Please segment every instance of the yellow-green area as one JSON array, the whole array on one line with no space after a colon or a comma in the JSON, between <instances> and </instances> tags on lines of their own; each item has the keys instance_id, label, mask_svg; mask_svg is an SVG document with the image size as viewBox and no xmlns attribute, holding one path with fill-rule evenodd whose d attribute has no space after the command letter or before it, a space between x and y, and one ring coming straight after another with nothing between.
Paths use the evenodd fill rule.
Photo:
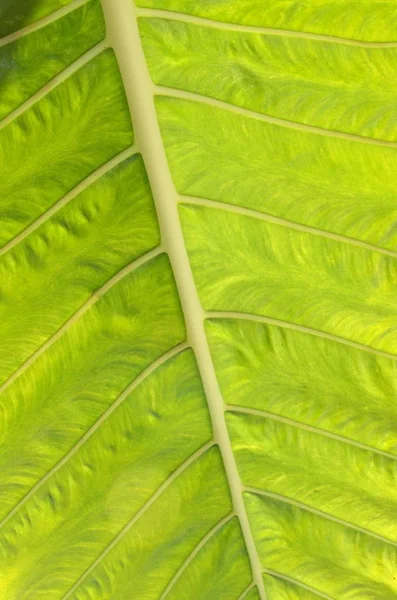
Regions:
<instances>
[{"instance_id":1,"label":"yellow-green area","mask_svg":"<svg viewBox=\"0 0 397 600\"><path fill-rule=\"evenodd\" d=\"M396 388L397 350L397 91L397 10L389 0L4 0L0 10L0 600L397 600L397 417Z\"/></svg>"}]
</instances>

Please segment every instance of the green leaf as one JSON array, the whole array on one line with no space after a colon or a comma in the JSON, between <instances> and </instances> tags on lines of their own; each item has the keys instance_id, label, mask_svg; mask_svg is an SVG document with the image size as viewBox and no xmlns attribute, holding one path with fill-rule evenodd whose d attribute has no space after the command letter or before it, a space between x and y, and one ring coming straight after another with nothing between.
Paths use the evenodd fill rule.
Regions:
<instances>
[{"instance_id":1,"label":"green leaf","mask_svg":"<svg viewBox=\"0 0 397 600\"><path fill-rule=\"evenodd\" d=\"M397 346L396 109L397 13L389 0L311 0L265 0L28 0L0 4L0 154L2 190L0 204L0 600L395 600L397 596L397 430L396 375Z\"/></svg>"}]
</instances>

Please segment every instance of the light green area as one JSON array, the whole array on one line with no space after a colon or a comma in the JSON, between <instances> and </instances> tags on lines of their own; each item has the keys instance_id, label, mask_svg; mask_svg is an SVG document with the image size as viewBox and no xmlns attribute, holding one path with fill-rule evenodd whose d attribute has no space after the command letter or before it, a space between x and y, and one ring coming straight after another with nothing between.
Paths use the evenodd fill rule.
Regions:
<instances>
[{"instance_id":1,"label":"light green area","mask_svg":"<svg viewBox=\"0 0 397 600\"><path fill-rule=\"evenodd\" d=\"M0 377L1 383L10 375L69 318L73 315L90 296L122 268L159 243L159 233L152 199L142 159L137 154L110 171L66 205L10 251L0 257L0 343L2 350L0 357Z\"/></svg>"},{"instance_id":2,"label":"light green area","mask_svg":"<svg viewBox=\"0 0 397 600\"><path fill-rule=\"evenodd\" d=\"M358 598L376 600L395 600L397 593L397 581L395 577L395 567L397 559L397 548L391 545L304 510L278 501L248 493L244 494L247 507L263 566L302 582L334 598L346 600L352 600Z\"/></svg>"},{"instance_id":3,"label":"light green area","mask_svg":"<svg viewBox=\"0 0 397 600\"><path fill-rule=\"evenodd\" d=\"M358 134L363 136L391 140L397 140L397 94L395 88L388 83L394 79L397 59L397 48L364 48L309 39L228 31L158 18L140 18L140 29L150 71L155 83L200 94L272 116L333 130Z\"/></svg>"},{"instance_id":4,"label":"light green area","mask_svg":"<svg viewBox=\"0 0 397 600\"><path fill-rule=\"evenodd\" d=\"M70 4L73 0L2 0L0 7L0 36L2 37L11 33L21 28L33 23L59 9Z\"/></svg>"},{"instance_id":5,"label":"light green area","mask_svg":"<svg viewBox=\"0 0 397 600\"><path fill-rule=\"evenodd\" d=\"M395 192L395 175L397 171L397 149L333 138L266 123L231 112L193 102L161 97L156 102L165 145L175 184L179 193L211 199L251 208L296 222L308 225L393 249L397 248L397 208Z\"/></svg>"},{"instance_id":6,"label":"light green area","mask_svg":"<svg viewBox=\"0 0 397 600\"><path fill-rule=\"evenodd\" d=\"M268 575L265 575L263 579L265 584L268 600L318 600L320 596L294 584L276 577Z\"/></svg>"},{"instance_id":7,"label":"light green area","mask_svg":"<svg viewBox=\"0 0 397 600\"><path fill-rule=\"evenodd\" d=\"M112 50L107 50L92 60L14 121L0 131L0 160L2 164L2 194L0 200L0 219L1 223L0 244L2 245L15 236L92 172L134 142L128 108L116 61Z\"/></svg>"},{"instance_id":8,"label":"light green area","mask_svg":"<svg viewBox=\"0 0 397 600\"><path fill-rule=\"evenodd\" d=\"M382 350L397 352L396 290L397 272L397 259L356 246L252 218L215 209L182 205L180 211L187 246L196 282L203 305L207 310L235 311L271 317L309 327Z\"/></svg>"},{"instance_id":9,"label":"light green area","mask_svg":"<svg viewBox=\"0 0 397 600\"><path fill-rule=\"evenodd\" d=\"M55 21L47 26L0 48L0 119L5 116L29 98L58 74L66 67L104 38L105 30L101 8L98 0L91 1L75 10L63 18ZM66 45L63 40L68 40Z\"/></svg>"},{"instance_id":10,"label":"light green area","mask_svg":"<svg viewBox=\"0 0 397 600\"><path fill-rule=\"evenodd\" d=\"M195 430L185 442L176 424L184 424L170 404L175 398L166 369L153 383L150 390L163 402L161 383L165 383L170 403L163 406L164 419L156 423L148 418L149 399L138 392L137 405L143 409L142 417L137 417L134 409L135 397L131 398L130 405L114 416L101 431L43 489L28 513L8 529L10 537L17 532L21 545L18 549L17 561L19 576L15 577L15 554L8 551L4 568L7 584L5 596L11 600L29 600L32 588L36 590L36 597L57 600L65 594L125 525L129 523L173 470L187 458L190 451L208 435L207 422L202 420L204 431ZM188 555L206 533L228 512L230 503L220 460L216 450L211 450L191 465L172 482L150 507L145 508L130 529L124 535L114 551L109 552L101 566L86 579L74 598L95 597L129 599L132 591L142 590L142 600L157 599L161 590L171 578L181 556ZM203 477L211 478L214 488L209 492L203 484ZM36 536L29 534L30 527L26 523L26 515L32 519ZM164 566L161 552L166 553L169 560ZM131 427L130 436L123 434L126 426ZM169 450L171 435L175 444L173 451ZM171 374L181 373L178 368L171 367ZM189 382L185 381L179 388L179 394ZM192 394L190 416L194 414ZM221 494L222 502L216 502L217 494ZM106 580L100 575L106 567ZM167 427L173 418L172 428ZM48 572L53 574L49 581Z\"/></svg>"},{"instance_id":11,"label":"light green area","mask_svg":"<svg viewBox=\"0 0 397 600\"><path fill-rule=\"evenodd\" d=\"M228 23L237 23L245 25L276 28L338 36L359 40L378 41L397 41L397 16L393 0L362 0L358 3L354 0L207 0L200 2L193 0L137 0L136 5L143 7L162 9L184 13Z\"/></svg>"},{"instance_id":12,"label":"light green area","mask_svg":"<svg viewBox=\"0 0 397 600\"><path fill-rule=\"evenodd\" d=\"M1 516L5 516L17 501L51 468L57 463L136 376L167 351L185 339L185 330L178 299L167 258L163 255L122 279L75 323L27 370L2 394L1 405L2 420L1 427L2 453L0 457Z\"/></svg>"},{"instance_id":13,"label":"light green area","mask_svg":"<svg viewBox=\"0 0 397 600\"><path fill-rule=\"evenodd\" d=\"M396 361L388 359L319 337L279 327L239 320L210 320L206 323L206 330L223 398L227 404L253 408L279 415L362 442L385 451L397 454Z\"/></svg>"},{"instance_id":14,"label":"light green area","mask_svg":"<svg viewBox=\"0 0 397 600\"><path fill-rule=\"evenodd\" d=\"M397 543L397 533L395 525L397 518L397 461L331 438L269 419L249 415L235 414L227 412L227 423L241 478L245 485L278 494L349 522Z\"/></svg>"},{"instance_id":15,"label":"light green area","mask_svg":"<svg viewBox=\"0 0 397 600\"><path fill-rule=\"evenodd\" d=\"M109 599L130 600L139 590L139 600L157 600L171 580L176 571L195 549L201 540L231 509L231 505L218 448L213 448L191 466L173 482L123 538L116 548L112 549L96 568L87 576L71 598L77 600ZM203 553L197 557L203 569L210 571L214 560L222 562L222 552L229 551L223 546L214 549L212 544L209 554ZM238 561L233 566L228 562L228 569L235 573L246 575L246 557L241 543L235 534L233 538L234 549L239 546L243 551L242 556L231 555ZM191 596L185 594L182 598L201 599L200 588L193 588ZM191 569L195 572L195 564L190 562L189 571L185 572L184 578L188 577ZM174 593L181 589L172 586L169 598L175 598ZM211 486L206 485L211 480Z\"/></svg>"}]
</instances>

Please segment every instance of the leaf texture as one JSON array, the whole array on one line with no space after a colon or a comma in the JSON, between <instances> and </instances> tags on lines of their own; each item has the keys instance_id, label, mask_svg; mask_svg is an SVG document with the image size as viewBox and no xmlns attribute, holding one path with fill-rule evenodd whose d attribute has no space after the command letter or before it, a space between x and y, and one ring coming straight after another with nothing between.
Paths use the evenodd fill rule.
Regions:
<instances>
[{"instance_id":1,"label":"leaf texture","mask_svg":"<svg viewBox=\"0 0 397 600\"><path fill-rule=\"evenodd\" d=\"M3 0L0 11L1 23L0 31L2 36L5 36L24 26L28 26L49 15L58 9L65 7L74 0L46 0L46 2L36 2L36 0Z\"/></svg>"},{"instance_id":2,"label":"leaf texture","mask_svg":"<svg viewBox=\"0 0 397 600\"><path fill-rule=\"evenodd\" d=\"M397 424L396 396L397 318L396 308L397 258L395 178L397 168L396 93L393 87L397 47L397 12L388 0L315 0L311 2L234 0L195 2L188 0L33 0L2 3L0 10L0 224L0 598L6 600L388 600L397 599Z\"/></svg>"}]
</instances>

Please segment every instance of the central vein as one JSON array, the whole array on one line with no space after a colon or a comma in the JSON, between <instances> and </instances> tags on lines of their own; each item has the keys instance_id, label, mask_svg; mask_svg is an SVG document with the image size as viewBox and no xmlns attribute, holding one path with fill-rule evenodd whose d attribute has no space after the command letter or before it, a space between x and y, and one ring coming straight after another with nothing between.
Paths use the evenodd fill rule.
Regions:
<instances>
[{"instance_id":1,"label":"central vein","mask_svg":"<svg viewBox=\"0 0 397 600\"><path fill-rule=\"evenodd\" d=\"M254 581L258 588L262 600L266 600L260 562L250 526L242 495L242 487L225 421L225 406L218 384L205 333L204 322L205 314L199 300L186 249L178 214L178 197L171 176L157 119L154 100L155 89L148 71L141 43L134 6L130 0L102 0L107 30L107 41L114 49L122 76L133 122L137 147L143 156L158 215L163 245L169 256L179 293L188 333L188 340L195 353L208 403L215 440L220 449L231 493L234 510L239 519L252 569Z\"/></svg>"}]
</instances>

